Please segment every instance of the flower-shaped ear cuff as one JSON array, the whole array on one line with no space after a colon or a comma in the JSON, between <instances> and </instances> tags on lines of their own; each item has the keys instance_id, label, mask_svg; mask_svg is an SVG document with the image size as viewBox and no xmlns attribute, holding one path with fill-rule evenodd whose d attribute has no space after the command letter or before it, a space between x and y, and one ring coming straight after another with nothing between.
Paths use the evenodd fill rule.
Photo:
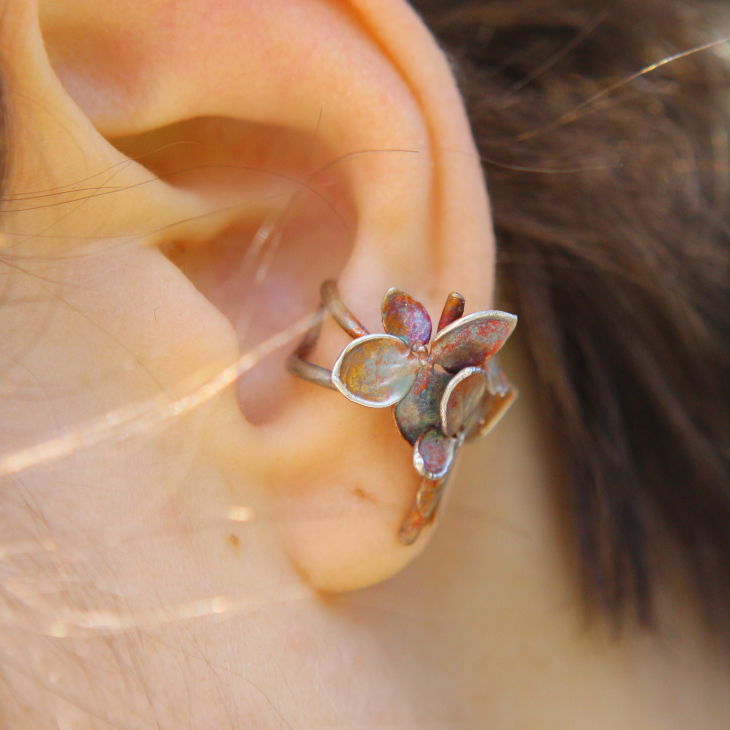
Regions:
<instances>
[{"instance_id":1,"label":"flower-shaped ear cuff","mask_svg":"<svg viewBox=\"0 0 730 730\"><path fill-rule=\"evenodd\" d=\"M455 292L448 296L433 341L431 320L423 304L394 287L386 293L382 305L382 320L386 334L370 334L341 301L334 281L326 281L321 288L322 304L317 322L286 362L289 372L310 382L339 391L355 403L376 408L393 407L395 422L402 436L414 447L413 462L423 481L410 511L401 525L399 539L405 546L414 543L423 527L433 521L457 452L463 443L488 433L519 395L493 357L514 330L518 317L501 311L482 311L463 316L465 299ZM331 371L306 361L318 340L324 308L354 340L343 351Z\"/></svg>"}]
</instances>

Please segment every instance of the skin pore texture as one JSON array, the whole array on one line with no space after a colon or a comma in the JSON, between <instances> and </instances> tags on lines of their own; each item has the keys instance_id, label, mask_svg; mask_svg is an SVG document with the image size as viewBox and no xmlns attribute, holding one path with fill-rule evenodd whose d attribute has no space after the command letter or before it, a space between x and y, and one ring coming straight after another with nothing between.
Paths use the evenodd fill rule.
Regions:
<instances>
[{"instance_id":1,"label":"skin pore texture","mask_svg":"<svg viewBox=\"0 0 730 730\"><path fill-rule=\"evenodd\" d=\"M491 436L466 449L438 529L406 549L394 537L418 485L407 444L397 435L389 413L358 407L337 394L294 380L282 370L286 347L206 403L160 425L34 464L2 479L1 553L0 717L7 728L488 728L525 730L725 728L730 718L727 667L675 591L662 599L661 631L651 635L629 627L619 636L586 615L580 599L564 504L553 497L562 477L518 339L506 349L504 363L523 396ZM434 318L448 291L459 290L471 312L493 305L494 241L481 168L448 63L412 9L398 0L177 0L3 1L0 25L0 65L10 158L4 193L0 325L2 454L10 454L97 422L116 409L163 396L173 401L201 386L252 347L314 310L320 281L337 276L344 300L372 331L379 331L379 299L394 285L424 301ZM330 366L348 339L327 321L316 360ZM268 269L246 258L259 239L277 246Z\"/></svg>"}]
</instances>

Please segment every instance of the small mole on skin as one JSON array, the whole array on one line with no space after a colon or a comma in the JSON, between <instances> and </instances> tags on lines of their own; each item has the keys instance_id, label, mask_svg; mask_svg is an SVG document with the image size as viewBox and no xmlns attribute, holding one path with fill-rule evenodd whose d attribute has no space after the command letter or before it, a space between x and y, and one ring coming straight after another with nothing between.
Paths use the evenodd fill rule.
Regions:
<instances>
[{"instance_id":1,"label":"small mole on skin","mask_svg":"<svg viewBox=\"0 0 730 730\"><path fill-rule=\"evenodd\" d=\"M236 535L231 533L228 538L228 541L232 548L238 548L240 545L240 540Z\"/></svg>"},{"instance_id":2,"label":"small mole on skin","mask_svg":"<svg viewBox=\"0 0 730 730\"><path fill-rule=\"evenodd\" d=\"M375 499L369 494L360 487L356 487L353 491L354 496L360 500L369 502L375 504L377 503Z\"/></svg>"}]
</instances>

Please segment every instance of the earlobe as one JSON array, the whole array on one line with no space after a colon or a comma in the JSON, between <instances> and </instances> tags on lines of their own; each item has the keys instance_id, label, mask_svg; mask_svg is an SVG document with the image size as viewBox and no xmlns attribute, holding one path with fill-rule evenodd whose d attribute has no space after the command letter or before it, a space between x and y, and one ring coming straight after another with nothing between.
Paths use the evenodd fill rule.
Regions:
<instances>
[{"instance_id":1,"label":"earlobe","mask_svg":"<svg viewBox=\"0 0 730 730\"><path fill-rule=\"evenodd\" d=\"M360 0L338 4L313 0L217 4L207 0L171 4L162 2L109 4L80 1L42 4L41 18L50 59L64 87L101 136L113 140L126 159L154 148L194 139L198 145L146 157L143 164L173 191L190 194L210 211L212 198L228 195L240 212L236 222L181 247L179 230L154 238L199 289L224 312L216 272L239 266L246 250L240 244L266 229L268 210L279 247L275 267L257 295L263 301L253 322L239 331L243 348L316 306L320 281L337 275L343 298L373 332L380 331L381 299L394 285L421 300L436 320L445 296L455 288L465 295L471 310L487 309L492 300L493 242L484 183L462 105L445 59L409 5L395 0ZM247 444L236 456L242 482L255 481L267 493L275 523L293 563L313 586L326 590L354 589L382 580L408 563L426 542L405 549L396 539L420 482L412 467L412 448L397 435L390 412L360 409L340 394L293 380L283 369L283 354L275 368L269 363L240 384ZM348 339L327 320L314 359L331 368ZM203 168L221 173L226 156L248 175L245 186L231 176L213 179ZM250 200L299 197L291 210L277 203L257 208ZM108 52L133 30L134 42L127 55ZM272 192L267 170L291 181ZM331 222L327 234L318 238L317 223L321 218ZM237 302L255 292L242 280ZM236 327L237 304L224 313ZM185 167L189 172L176 179L167 173ZM306 217L310 207L319 205L322 215ZM308 157L297 153L308 145L317 151ZM204 147L209 157L192 162Z\"/></svg>"}]
</instances>

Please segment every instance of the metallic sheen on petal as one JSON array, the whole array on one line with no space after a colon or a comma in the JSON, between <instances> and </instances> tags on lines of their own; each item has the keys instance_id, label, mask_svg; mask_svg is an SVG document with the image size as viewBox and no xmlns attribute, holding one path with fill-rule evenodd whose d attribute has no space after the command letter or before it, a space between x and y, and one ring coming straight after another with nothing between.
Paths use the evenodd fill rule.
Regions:
<instances>
[{"instance_id":1,"label":"metallic sheen on petal","mask_svg":"<svg viewBox=\"0 0 730 730\"><path fill-rule=\"evenodd\" d=\"M432 323L424 306L412 297L404 292L392 287L386 294L382 303L382 319L384 328L387 333L398 337L411 347L425 346L431 338Z\"/></svg>"},{"instance_id":2,"label":"metallic sheen on petal","mask_svg":"<svg viewBox=\"0 0 730 730\"><path fill-rule=\"evenodd\" d=\"M463 316L465 305L465 298L456 292L452 292L448 296L440 318L437 331L440 331Z\"/></svg>"},{"instance_id":3,"label":"metallic sheen on petal","mask_svg":"<svg viewBox=\"0 0 730 730\"><path fill-rule=\"evenodd\" d=\"M431 428L421 435L414 447L413 462L416 469L422 476L434 480L444 478L452 465L456 449L456 440L445 436L439 428Z\"/></svg>"},{"instance_id":4,"label":"metallic sheen on petal","mask_svg":"<svg viewBox=\"0 0 730 730\"><path fill-rule=\"evenodd\" d=\"M483 370L476 367L469 367L462 370L451 380L446 389L440 406L441 426L443 431L447 436L456 437L463 431L467 433L479 423L482 415L480 409L483 399L488 387L488 374Z\"/></svg>"},{"instance_id":5,"label":"metallic sheen on petal","mask_svg":"<svg viewBox=\"0 0 730 730\"><path fill-rule=\"evenodd\" d=\"M440 422L440 404L447 385L453 376L447 373L441 372L430 366L426 366L418 374L410 391L396 406L394 415L397 426L401 434L409 443L414 444L418 439L428 428L438 426Z\"/></svg>"},{"instance_id":6,"label":"metallic sheen on petal","mask_svg":"<svg viewBox=\"0 0 730 730\"><path fill-rule=\"evenodd\" d=\"M339 391L349 399L361 405L380 408L393 405L402 399L409 391L421 366L417 358L411 355L409 347L399 338L388 335L368 335L355 340L347 346L338 359L332 371L332 381Z\"/></svg>"},{"instance_id":7,"label":"metallic sheen on petal","mask_svg":"<svg viewBox=\"0 0 730 730\"><path fill-rule=\"evenodd\" d=\"M439 332L434 338L431 349L432 360L448 371L457 372L466 367L483 365L485 360L493 355L501 348L516 326L517 316L499 311L482 311L463 317Z\"/></svg>"}]
</instances>

